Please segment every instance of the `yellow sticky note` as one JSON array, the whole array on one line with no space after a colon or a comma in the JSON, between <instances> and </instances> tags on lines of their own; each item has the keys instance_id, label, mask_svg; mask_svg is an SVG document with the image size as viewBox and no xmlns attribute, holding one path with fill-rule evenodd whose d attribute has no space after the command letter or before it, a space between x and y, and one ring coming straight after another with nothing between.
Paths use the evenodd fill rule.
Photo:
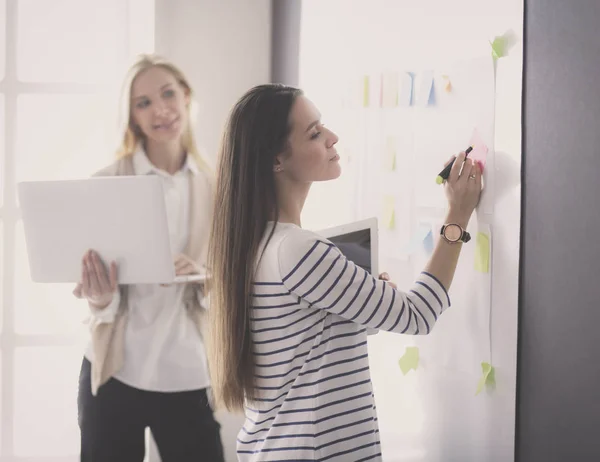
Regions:
<instances>
[{"instance_id":1,"label":"yellow sticky note","mask_svg":"<svg viewBox=\"0 0 600 462\"><path fill-rule=\"evenodd\" d=\"M398 73L389 72L382 75L382 106L386 108L396 107L398 104Z\"/></svg>"},{"instance_id":2,"label":"yellow sticky note","mask_svg":"<svg viewBox=\"0 0 600 462\"><path fill-rule=\"evenodd\" d=\"M417 347L407 347L405 352L403 356L399 359L399 366L404 376L411 370L417 370L419 362L419 351Z\"/></svg>"},{"instance_id":3,"label":"yellow sticky note","mask_svg":"<svg viewBox=\"0 0 600 462\"><path fill-rule=\"evenodd\" d=\"M385 196L383 204L383 218L384 226L389 229L394 229L395 225L395 200L393 196Z\"/></svg>"},{"instance_id":4,"label":"yellow sticky note","mask_svg":"<svg viewBox=\"0 0 600 462\"><path fill-rule=\"evenodd\" d=\"M395 171L396 167L396 139L392 136L388 136L386 140L385 151L385 170L390 171Z\"/></svg>"},{"instance_id":5,"label":"yellow sticky note","mask_svg":"<svg viewBox=\"0 0 600 462\"><path fill-rule=\"evenodd\" d=\"M448 93L450 93L452 90L452 85L448 75L442 75L442 78L444 82L444 91Z\"/></svg>"},{"instance_id":6,"label":"yellow sticky note","mask_svg":"<svg viewBox=\"0 0 600 462\"><path fill-rule=\"evenodd\" d=\"M476 395L482 392L485 387L495 387L496 383L495 382L495 370L490 364L486 362L481 362L482 370L482 375L479 381L477 386Z\"/></svg>"},{"instance_id":7,"label":"yellow sticky note","mask_svg":"<svg viewBox=\"0 0 600 462\"><path fill-rule=\"evenodd\" d=\"M480 232L478 232L476 237L475 260L475 270L482 273L488 273L490 264L490 238L488 234Z\"/></svg>"},{"instance_id":8,"label":"yellow sticky note","mask_svg":"<svg viewBox=\"0 0 600 462\"><path fill-rule=\"evenodd\" d=\"M369 105L369 97L370 87L369 76L364 76L363 79L363 107L368 107Z\"/></svg>"}]
</instances>

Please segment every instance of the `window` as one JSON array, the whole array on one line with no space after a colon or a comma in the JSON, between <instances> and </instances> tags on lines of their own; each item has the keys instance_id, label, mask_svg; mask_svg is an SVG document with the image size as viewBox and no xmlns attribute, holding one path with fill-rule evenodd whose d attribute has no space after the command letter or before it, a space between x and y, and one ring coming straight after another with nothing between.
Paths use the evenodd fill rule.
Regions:
<instances>
[{"instance_id":1,"label":"window","mask_svg":"<svg viewBox=\"0 0 600 462\"><path fill-rule=\"evenodd\" d=\"M0 462L17 461L79 461L79 434L76 403L79 370L88 334L85 323L86 306L72 297L70 285L43 285L31 283L15 184L24 180L80 178L88 176L111 161L118 142L118 93L124 73L134 56L142 52L152 52L154 47L154 2L150 0L0 0L0 296L2 309L0 315Z\"/></svg>"}]
</instances>

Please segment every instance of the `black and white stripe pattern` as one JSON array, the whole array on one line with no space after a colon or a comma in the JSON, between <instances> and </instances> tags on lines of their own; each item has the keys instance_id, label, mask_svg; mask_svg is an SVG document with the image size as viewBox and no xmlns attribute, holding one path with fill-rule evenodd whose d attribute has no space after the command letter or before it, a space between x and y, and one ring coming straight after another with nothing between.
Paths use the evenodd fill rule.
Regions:
<instances>
[{"instance_id":1,"label":"black and white stripe pattern","mask_svg":"<svg viewBox=\"0 0 600 462\"><path fill-rule=\"evenodd\" d=\"M381 454L376 411L369 370L366 327L408 334L428 334L439 316L450 304L448 294L436 278L424 272L409 292L404 293L375 278L346 259L332 243L293 225L279 224L259 263L254 287L251 323L259 399L247 405L245 423L238 436L237 448L239 460L245 462L272 461L381 461Z\"/></svg>"}]
</instances>

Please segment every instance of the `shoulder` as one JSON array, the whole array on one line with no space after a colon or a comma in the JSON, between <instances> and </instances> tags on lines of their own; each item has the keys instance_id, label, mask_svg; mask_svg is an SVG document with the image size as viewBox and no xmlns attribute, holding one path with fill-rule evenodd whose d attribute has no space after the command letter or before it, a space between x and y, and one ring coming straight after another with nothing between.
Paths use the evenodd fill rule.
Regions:
<instances>
[{"instance_id":1,"label":"shoulder","mask_svg":"<svg viewBox=\"0 0 600 462\"><path fill-rule=\"evenodd\" d=\"M107 176L130 175L134 174L133 169L131 156L129 155L118 159L109 165L94 173L92 176L97 177Z\"/></svg>"},{"instance_id":2,"label":"shoulder","mask_svg":"<svg viewBox=\"0 0 600 462\"><path fill-rule=\"evenodd\" d=\"M335 246L328 240L314 232L294 226L287 229L284 236L280 239L280 243L278 247L278 259L282 269L288 268L308 260L317 261L324 255L336 250Z\"/></svg>"}]
</instances>

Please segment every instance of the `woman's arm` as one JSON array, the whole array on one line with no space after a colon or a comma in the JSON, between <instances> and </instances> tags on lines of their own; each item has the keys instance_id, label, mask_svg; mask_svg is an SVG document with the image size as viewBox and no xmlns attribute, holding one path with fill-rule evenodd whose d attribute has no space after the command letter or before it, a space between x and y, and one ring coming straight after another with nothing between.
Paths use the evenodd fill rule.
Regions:
<instances>
[{"instance_id":1,"label":"woman's arm","mask_svg":"<svg viewBox=\"0 0 600 462\"><path fill-rule=\"evenodd\" d=\"M406 334L428 334L443 311L451 305L446 290L437 278L429 273L423 272L410 290L405 292L393 288L388 282L378 279L346 258L333 244L308 231L295 230L281 242L279 249L279 265L283 285L290 294L308 303L310 307L324 310L371 329L377 329Z\"/></svg>"}]
</instances>

